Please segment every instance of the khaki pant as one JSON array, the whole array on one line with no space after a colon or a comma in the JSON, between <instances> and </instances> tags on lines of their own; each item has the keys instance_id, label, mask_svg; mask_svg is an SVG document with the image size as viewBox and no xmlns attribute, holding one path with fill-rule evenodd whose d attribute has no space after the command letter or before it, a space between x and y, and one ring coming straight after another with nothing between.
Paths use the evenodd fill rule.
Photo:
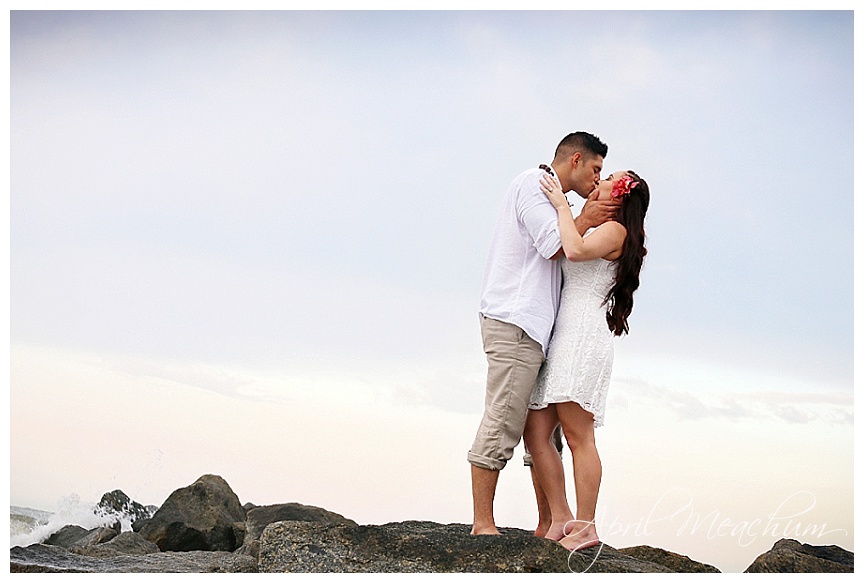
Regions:
<instances>
[{"instance_id":1,"label":"khaki pant","mask_svg":"<svg viewBox=\"0 0 864 583\"><path fill-rule=\"evenodd\" d=\"M544 356L541 345L530 337L520 327L483 316L481 323L482 338L488 364L485 411L474 442L468 453L468 461L474 465L491 470L501 470L512 457L514 449L521 439L527 415L527 406Z\"/></svg>"}]
</instances>

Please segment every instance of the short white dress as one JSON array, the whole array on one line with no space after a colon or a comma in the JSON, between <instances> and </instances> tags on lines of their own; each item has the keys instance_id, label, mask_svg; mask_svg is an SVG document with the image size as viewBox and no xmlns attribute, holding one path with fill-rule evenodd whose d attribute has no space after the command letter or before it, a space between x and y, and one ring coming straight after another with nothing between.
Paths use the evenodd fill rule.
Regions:
<instances>
[{"instance_id":1,"label":"short white dress","mask_svg":"<svg viewBox=\"0 0 864 583\"><path fill-rule=\"evenodd\" d=\"M563 285L559 308L545 361L541 367L528 407L539 411L551 403L574 402L594 415L594 428L603 426L606 401L613 360L613 335L607 324L604 298L613 285L618 263L600 258L583 262L573 262L563 258Z\"/></svg>"}]
</instances>

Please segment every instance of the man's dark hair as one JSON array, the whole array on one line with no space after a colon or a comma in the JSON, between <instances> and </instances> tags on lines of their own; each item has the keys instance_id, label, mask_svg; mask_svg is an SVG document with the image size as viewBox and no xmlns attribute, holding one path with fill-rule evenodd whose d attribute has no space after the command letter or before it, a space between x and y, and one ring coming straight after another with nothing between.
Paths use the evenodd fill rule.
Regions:
<instances>
[{"instance_id":1,"label":"man's dark hair","mask_svg":"<svg viewBox=\"0 0 864 583\"><path fill-rule=\"evenodd\" d=\"M564 137L559 144L555 152L555 161L571 157L576 151L580 152L584 155L590 154L599 156L605 158L608 151L608 146L595 136L585 132L574 132Z\"/></svg>"}]
</instances>

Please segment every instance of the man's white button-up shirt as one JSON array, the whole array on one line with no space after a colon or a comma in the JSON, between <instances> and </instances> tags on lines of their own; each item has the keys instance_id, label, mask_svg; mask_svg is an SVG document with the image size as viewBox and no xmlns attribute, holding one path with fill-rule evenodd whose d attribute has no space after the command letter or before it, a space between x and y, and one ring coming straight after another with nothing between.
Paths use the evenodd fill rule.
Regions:
<instances>
[{"instance_id":1,"label":"man's white button-up shirt","mask_svg":"<svg viewBox=\"0 0 864 583\"><path fill-rule=\"evenodd\" d=\"M541 345L545 355L560 301L562 275L559 261L549 259L561 248L557 212L540 188L539 178L547 173L543 169L535 168L523 172L513 180L508 189L495 229L486 265L481 294L480 314L518 326Z\"/></svg>"}]
</instances>

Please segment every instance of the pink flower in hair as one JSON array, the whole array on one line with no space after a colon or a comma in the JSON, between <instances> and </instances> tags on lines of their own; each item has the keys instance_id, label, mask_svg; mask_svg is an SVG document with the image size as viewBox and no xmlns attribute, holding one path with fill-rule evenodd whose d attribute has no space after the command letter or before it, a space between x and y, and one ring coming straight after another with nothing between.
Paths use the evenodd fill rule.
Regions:
<instances>
[{"instance_id":1,"label":"pink flower in hair","mask_svg":"<svg viewBox=\"0 0 864 583\"><path fill-rule=\"evenodd\" d=\"M628 175L624 175L614 183L611 195L612 198L620 198L630 193L632 188L638 186L639 182Z\"/></svg>"}]
</instances>

